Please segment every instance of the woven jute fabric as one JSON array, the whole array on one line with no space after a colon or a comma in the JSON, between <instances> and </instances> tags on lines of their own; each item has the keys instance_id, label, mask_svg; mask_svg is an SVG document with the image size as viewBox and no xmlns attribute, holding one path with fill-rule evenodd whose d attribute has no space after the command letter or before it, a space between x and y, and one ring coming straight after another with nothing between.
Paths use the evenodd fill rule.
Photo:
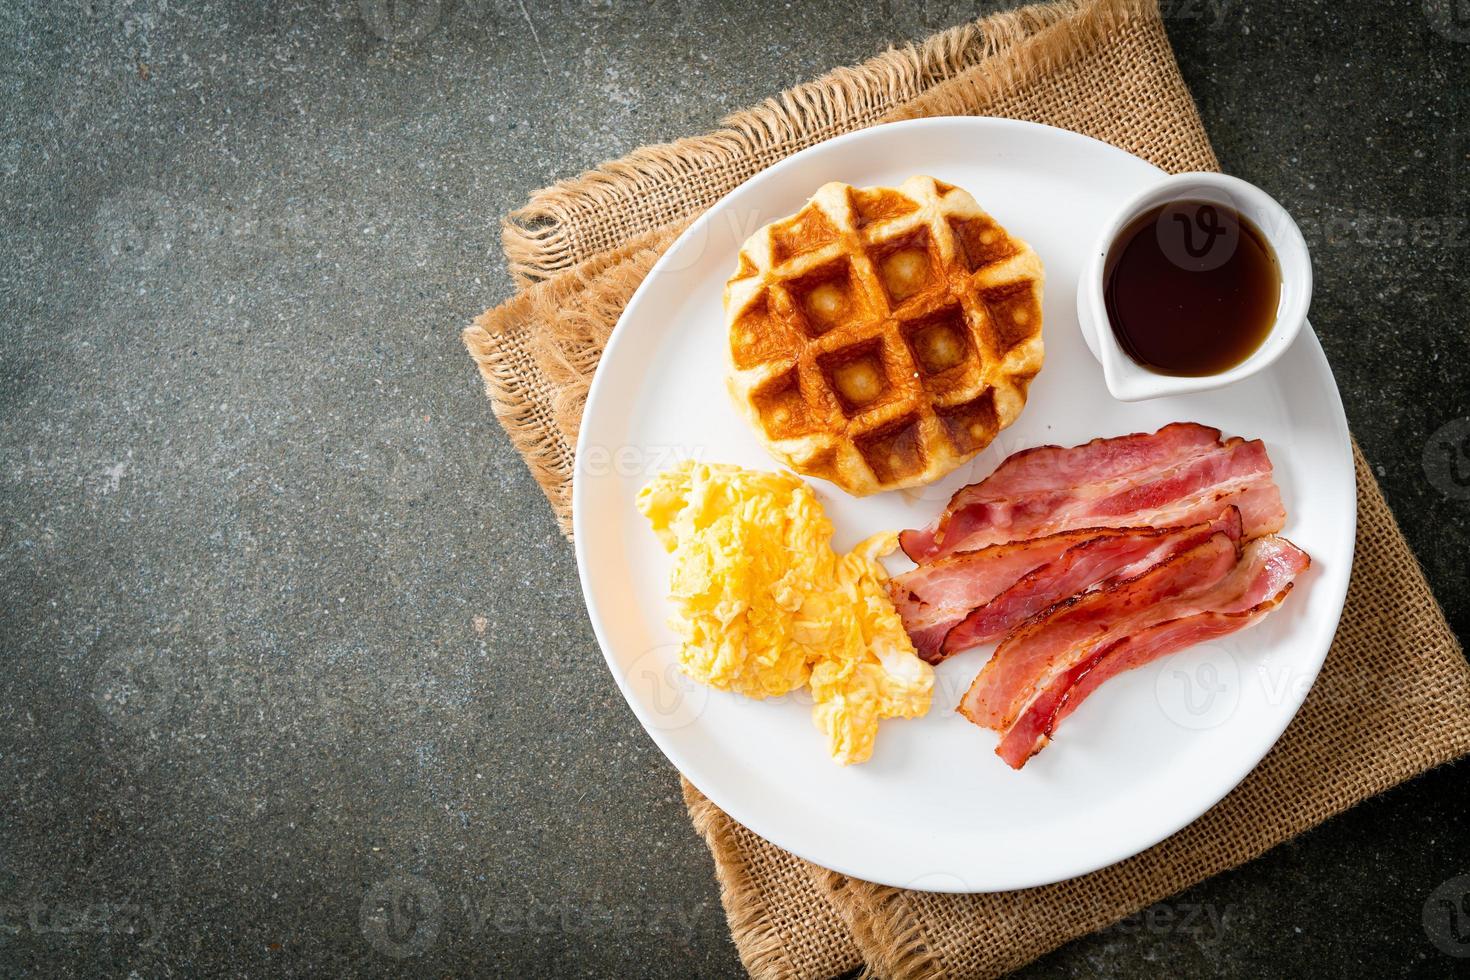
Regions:
<instances>
[{"instance_id":1,"label":"woven jute fabric","mask_svg":"<svg viewBox=\"0 0 1470 980\"><path fill-rule=\"evenodd\" d=\"M751 175L798 150L842 132L893 119L950 114L999 115L1065 127L1112 143L1170 170L1214 169L1216 160L1179 72L1153 0L1075 0L996 15L830 74L730 118L717 133L646 149L538 193L505 223L506 253L521 292L465 330L465 343L480 367L494 411L543 488L568 536L574 442L588 386L602 349L628 299L665 248L693 217ZM1367 467L1356 449L1359 517L1355 564L1342 621L1322 673L1292 725L1263 763L1217 806L1181 832L1135 858L1069 882L1018 892L972 896L938 895L877 886L813 866L749 832L685 782L690 818L711 849L734 941L747 968L759 977L827 977L865 964L876 976L906 977L994 976L1269 849L1378 792L1470 751L1470 671Z\"/></svg>"}]
</instances>

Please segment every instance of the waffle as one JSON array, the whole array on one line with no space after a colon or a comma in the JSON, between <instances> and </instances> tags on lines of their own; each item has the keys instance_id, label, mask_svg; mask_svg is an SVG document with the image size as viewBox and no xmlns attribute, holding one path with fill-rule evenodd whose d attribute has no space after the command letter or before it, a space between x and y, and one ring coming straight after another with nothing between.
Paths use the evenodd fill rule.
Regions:
<instances>
[{"instance_id":1,"label":"waffle","mask_svg":"<svg viewBox=\"0 0 1470 980\"><path fill-rule=\"evenodd\" d=\"M729 340L727 387L771 455L797 472L830 481L853 495L921 485L939 478L983 450L1023 410L1030 381L1042 367L1042 264L1031 248L996 224L966 191L925 176L913 176L895 188L825 184L797 214L767 225L746 241L724 295Z\"/></svg>"}]
</instances>

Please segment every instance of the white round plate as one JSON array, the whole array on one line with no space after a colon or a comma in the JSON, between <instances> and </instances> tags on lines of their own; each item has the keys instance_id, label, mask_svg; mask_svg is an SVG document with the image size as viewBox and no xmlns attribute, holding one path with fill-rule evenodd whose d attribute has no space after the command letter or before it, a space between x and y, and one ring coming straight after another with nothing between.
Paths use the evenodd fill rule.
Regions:
<instances>
[{"instance_id":1,"label":"white round plate","mask_svg":"<svg viewBox=\"0 0 1470 980\"><path fill-rule=\"evenodd\" d=\"M1078 330L1075 283L1087 249L1119 204L1162 175L1158 168L1111 146L1061 129L995 118L939 118L876 127L833 139L770 167L718 203L675 242L631 300L603 356L589 395L579 440L573 506L578 567L591 621L613 675L633 711L670 761L716 804L755 833L813 862L872 882L937 891L980 892L1035 886L1084 874L1136 854L1192 822L1231 790L1265 755L1292 719L1325 658L1346 594L1354 544L1355 483L1348 429L1330 368L1310 328L1270 370L1226 389L1132 404L1112 400ZM1110 680L1060 727L1054 741L1019 772L1009 770L994 753L997 738L952 711L990 649L972 650L939 666L932 709L924 719L883 721L872 760L849 768L831 762L803 694L760 702L698 686L678 673L666 589L670 561L634 505L635 494L654 474L686 457L776 469L725 395L722 290L743 240L765 223L795 212L820 184L895 185L918 172L964 187L1008 230L1031 244L1045 264L1044 331L1047 359L1019 419L971 463L929 488L856 499L821 481L811 481L836 528L834 547L844 551L875 531L924 525L956 489L985 476L1009 453L1040 444L1072 445L1188 419L1266 441L1288 512L1285 534L1312 555L1313 566L1281 609L1253 628ZM894 572L910 566L900 555L888 562Z\"/></svg>"}]
</instances>

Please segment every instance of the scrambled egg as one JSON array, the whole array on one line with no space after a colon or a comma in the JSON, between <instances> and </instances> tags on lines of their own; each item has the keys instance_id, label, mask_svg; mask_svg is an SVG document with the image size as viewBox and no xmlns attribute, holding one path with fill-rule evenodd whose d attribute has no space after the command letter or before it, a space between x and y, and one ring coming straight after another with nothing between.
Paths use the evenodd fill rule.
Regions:
<instances>
[{"instance_id":1,"label":"scrambled egg","mask_svg":"<svg viewBox=\"0 0 1470 980\"><path fill-rule=\"evenodd\" d=\"M785 694L809 684L814 701L813 716L836 762L857 763L870 758L880 718L921 716L930 708L933 669L918 657L883 586L888 576L876 559L898 546L895 533L878 534L840 558L829 545L833 529L811 489L796 476L688 461L660 474L639 493L636 504L673 558L669 592L676 609L670 623L681 637L680 668L695 680L757 699Z\"/></svg>"}]
</instances>

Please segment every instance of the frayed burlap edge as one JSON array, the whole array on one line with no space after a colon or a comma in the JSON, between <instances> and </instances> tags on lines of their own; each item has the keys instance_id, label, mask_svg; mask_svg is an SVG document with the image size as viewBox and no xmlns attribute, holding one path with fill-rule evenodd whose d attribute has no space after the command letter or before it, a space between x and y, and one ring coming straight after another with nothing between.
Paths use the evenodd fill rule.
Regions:
<instances>
[{"instance_id":1,"label":"frayed burlap edge","mask_svg":"<svg viewBox=\"0 0 1470 980\"><path fill-rule=\"evenodd\" d=\"M729 118L730 130L649 148L540 192L507 219L507 257L524 292L478 317L463 333L464 343L479 367L493 411L550 502L563 535L572 538L571 506L576 436L595 361L628 296L700 207L618 241L616 247L585 255L572 246L577 220L608 221L608 214L645 213L639 194L678 181L710 160L737 159L742 147L757 147L763 156L755 171L798 149L794 142L783 149L780 139L810 116L826 125L822 138L880 121L974 110L962 101L982 93L994 99L1099 43L1111 30L1136 17L1159 17L1153 0L1064 0L1059 4L1030 6L957 27L918 44L891 50L857 67L839 70ZM1190 109L1192 126L1200 125L1186 90L1180 103ZM905 109L902 98L917 99L922 112ZM536 228L532 238L522 238L510 228ZM837 88L823 99L817 93L828 81ZM716 198L730 189L721 182ZM802 146L820 141L801 137Z\"/></svg>"},{"instance_id":2,"label":"frayed burlap edge","mask_svg":"<svg viewBox=\"0 0 1470 980\"><path fill-rule=\"evenodd\" d=\"M864 978L940 978L944 976L944 968L935 955L933 945L925 932L923 924L911 911L903 900L903 890L885 886L879 886L826 869L818 869L814 874L815 881L830 903L847 910L849 931L865 963Z\"/></svg>"},{"instance_id":3,"label":"frayed burlap edge","mask_svg":"<svg viewBox=\"0 0 1470 980\"><path fill-rule=\"evenodd\" d=\"M797 976L797 972L787 958L783 938L775 927L775 921L753 876L749 873L732 840L732 822L726 814L696 790L688 780L681 777L683 796L692 824L705 841L713 857L721 898L732 937L743 965L752 976L784 979Z\"/></svg>"},{"instance_id":4,"label":"frayed burlap edge","mask_svg":"<svg viewBox=\"0 0 1470 980\"><path fill-rule=\"evenodd\" d=\"M628 234L640 234L681 218L683 214L648 207L670 183L684 182L684 192L670 204L704 210L728 190L726 181L710 180L706 193L690 195L690 184L699 189L701 173L734 168L741 180L798 150L877 121L930 88L984 62L994 61L993 74L985 84L1002 87L1044 71L1079 43L1097 39L1122 20L1156 10L1152 0L1063 0L1057 3L1031 5L952 28L922 42L891 49L857 66L841 68L724 119L724 128L710 134L637 149L625 157L535 193L527 204L506 217L501 231L510 274L523 286L552 277L606 246L584 240L583 224L607 225L609 214L618 215ZM1049 35L1046 43L1030 44L1024 57L1014 57L1011 49L1041 32Z\"/></svg>"},{"instance_id":5,"label":"frayed burlap edge","mask_svg":"<svg viewBox=\"0 0 1470 980\"><path fill-rule=\"evenodd\" d=\"M818 879L829 872L772 845L726 815L685 778L681 778L684 799L693 826L704 839L714 861L723 904L739 956L752 976L788 980L836 976L865 965L851 937L850 903L832 902Z\"/></svg>"},{"instance_id":6,"label":"frayed burlap edge","mask_svg":"<svg viewBox=\"0 0 1470 980\"><path fill-rule=\"evenodd\" d=\"M935 940L936 918L1010 916L1017 921L1034 921L1039 908L1064 906L1070 914L1028 931L1028 939L999 940L977 957L983 967L961 971L965 976L995 977L1224 871L1243 865L1341 813L1420 774L1470 754L1470 669L1356 442L1352 449L1360 514L1358 548L1346 610L1323 671L1293 723L1265 759L1234 791L1197 821L1141 854L1077 879L1025 891L991 895L938 896L879 885L818 868L813 875L829 902L845 908L852 937L874 977L925 980L957 972L954 950ZM1311 755L1314 745L1333 744L1331 725L1375 711L1385 716L1360 723L1368 740L1333 758L1340 772ZM1308 803L1283 819L1242 821L1263 814L1262 800L1295 790L1292 798ZM1364 690L1364 680L1386 678L1408 686L1391 693ZM1222 852L1218 842L1228 837L1239 852ZM1395 736L1388 728L1396 723L1404 735Z\"/></svg>"},{"instance_id":7,"label":"frayed burlap edge","mask_svg":"<svg viewBox=\"0 0 1470 980\"><path fill-rule=\"evenodd\" d=\"M1142 18L1158 20L1158 0L1100 0L1016 39L1003 58L955 74L882 115L881 123L949 115L975 115L976 106L985 106L1001 99L1025 83L1057 69L1131 21ZM1193 100L1174 62L1173 66L1180 105L1194 106ZM1204 137L1203 126L1196 113L1191 121Z\"/></svg>"},{"instance_id":8,"label":"frayed burlap edge","mask_svg":"<svg viewBox=\"0 0 1470 980\"><path fill-rule=\"evenodd\" d=\"M556 278L534 285L505 304L482 313L462 332L463 343L479 367L493 412L549 500L563 535L572 539L571 509L576 437L596 362L627 300L681 228L675 227L642 234L615 251L594 255Z\"/></svg>"},{"instance_id":9,"label":"frayed burlap edge","mask_svg":"<svg viewBox=\"0 0 1470 980\"><path fill-rule=\"evenodd\" d=\"M479 363L497 415L530 464L568 534L572 446L576 431L576 418L586 394L585 376L574 377L571 392L553 388L546 378L570 374L612 330L609 325L591 333L581 327L558 339L549 353L540 349L545 326L558 318L532 318L568 306L587 308L581 293L603 286L603 301L620 293L624 299L683 225L678 221L648 230L615 250L589 255L571 253L572 265L497 311L490 311L465 332L466 344ZM925 916L916 912L912 893L876 886L812 867L809 873L826 902L838 910L856 947L868 957L870 972L885 976L937 976L952 963L935 952L935 936L925 932ZM932 84L921 97L879 118L975 112L974 106L1008 94L1021 76L1008 64L1014 57L1029 62L1034 72L1056 66L1119 19L1153 4L1105 0L1081 15L1094 26L1091 31L1069 24L1041 26L1031 38L1014 39L1002 65L981 65ZM794 969L773 920L792 909L769 909L768 883L754 879L738 849L741 834L749 835L708 801L691 796L686 785L686 805L715 857L722 895L741 957L757 975L792 976ZM1463 728L1412 758L1400 758L1395 772L1349 799L1340 799L1285 836L1284 840L1419 771L1462 755L1467 749ZM1013 966L1118 918L1117 910L1105 913L1096 908L1068 923L1067 935L1046 937ZM1155 901L1224 868L1216 867L1138 895L1139 904ZM1253 859L1275 842L1233 860L1228 867ZM1173 81L1193 108L1181 78ZM1413 561L1395 528L1390 533ZM1361 481L1365 472L1360 454L1355 451ZM1145 148L1129 147L1144 157L1151 156ZM1008 114L1004 106L983 110ZM1377 482L1366 476L1375 495ZM581 217L569 210L572 224Z\"/></svg>"}]
</instances>

